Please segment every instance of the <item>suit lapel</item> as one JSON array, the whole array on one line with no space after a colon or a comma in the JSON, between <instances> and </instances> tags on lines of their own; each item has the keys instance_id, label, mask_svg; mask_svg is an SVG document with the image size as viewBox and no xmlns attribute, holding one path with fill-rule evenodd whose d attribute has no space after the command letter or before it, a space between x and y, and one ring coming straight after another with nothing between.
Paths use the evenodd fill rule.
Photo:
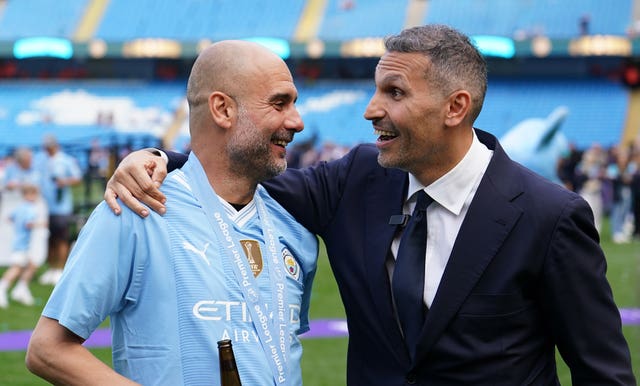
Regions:
<instances>
[{"instance_id":1,"label":"suit lapel","mask_svg":"<svg viewBox=\"0 0 640 386\"><path fill-rule=\"evenodd\" d=\"M419 363L426 355L444 331L474 287L488 265L522 214L522 211L510 202L522 192L515 186L511 185L513 170L507 166L511 163L497 143L493 158L480 184L460 229L437 292L426 319L421 336L421 340L417 348L417 357L415 363Z\"/></svg>"},{"instance_id":2,"label":"suit lapel","mask_svg":"<svg viewBox=\"0 0 640 386\"><path fill-rule=\"evenodd\" d=\"M379 168L368 178L368 185L364 191L366 196L365 215L366 219L365 224L367 237L364 241L365 258L363 262L366 266L368 288L376 308L377 314L384 333L380 338L386 339L389 348L400 362L406 362L409 356L403 345L398 343L403 341L396 320L391 298L391 292L388 274L385 263L397 226L389 225L388 221L391 215L401 214L404 195L408 182L407 174L395 169L385 169Z\"/></svg>"}]
</instances>

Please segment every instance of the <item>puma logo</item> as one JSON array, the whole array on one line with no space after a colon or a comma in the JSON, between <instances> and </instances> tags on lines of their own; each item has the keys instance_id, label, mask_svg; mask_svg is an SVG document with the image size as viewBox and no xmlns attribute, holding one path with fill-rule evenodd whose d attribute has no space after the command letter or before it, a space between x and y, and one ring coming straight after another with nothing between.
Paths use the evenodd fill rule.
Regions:
<instances>
[{"instance_id":1,"label":"puma logo","mask_svg":"<svg viewBox=\"0 0 640 386\"><path fill-rule=\"evenodd\" d=\"M210 243L205 244L203 249L201 250L197 249L194 245L187 241L183 241L183 249L190 251L196 254L202 258L207 264L208 265L210 265L210 263L206 257L206 251Z\"/></svg>"}]
</instances>

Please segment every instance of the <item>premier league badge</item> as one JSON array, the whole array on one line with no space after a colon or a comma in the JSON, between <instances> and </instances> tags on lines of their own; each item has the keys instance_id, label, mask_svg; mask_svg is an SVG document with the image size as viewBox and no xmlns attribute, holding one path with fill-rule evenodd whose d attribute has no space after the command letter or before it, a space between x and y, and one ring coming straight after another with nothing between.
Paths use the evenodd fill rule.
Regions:
<instances>
[{"instance_id":1,"label":"premier league badge","mask_svg":"<svg viewBox=\"0 0 640 386\"><path fill-rule=\"evenodd\" d=\"M300 268L296 260L288 249L286 247L282 249L282 255L285 268L287 272L290 276L296 280L298 280L300 275Z\"/></svg>"}]
</instances>

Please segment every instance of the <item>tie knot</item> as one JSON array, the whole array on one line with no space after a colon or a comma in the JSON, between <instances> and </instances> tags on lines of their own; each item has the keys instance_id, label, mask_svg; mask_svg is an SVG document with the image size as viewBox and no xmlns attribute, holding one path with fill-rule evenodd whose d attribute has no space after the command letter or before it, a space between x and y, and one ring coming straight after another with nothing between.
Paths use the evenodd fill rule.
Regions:
<instances>
[{"instance_id":1,"label":"tie knot","mask_svg":"<svg viewBox=\"0 0 640 386\"><path fill-rule=\"evenodd\" d=\"M434 201L424 190L421 190L416 193L417 197L416 206L414 210L417 211L426 211L427 207Z\"/></svg>"}]
</instances>

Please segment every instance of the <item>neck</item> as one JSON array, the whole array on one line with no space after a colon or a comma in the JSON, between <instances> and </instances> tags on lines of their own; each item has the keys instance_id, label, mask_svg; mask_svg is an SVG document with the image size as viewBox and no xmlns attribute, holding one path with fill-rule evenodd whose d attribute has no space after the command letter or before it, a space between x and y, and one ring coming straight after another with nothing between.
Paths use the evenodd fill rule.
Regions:
<instances>
[{"instance_id":1,"label":"neck","mask_svg":"<svg viewBox=\"0 0 640 386\"><path fill-rule=\"evenodd\" d=\"M197 152L196 154L207 176L209 183L218 195L226 201L235 205L245 205L252 200L258 183L249 177L237 174L232 166L230 165L229 160L221 157L211 156L211 154L222 154L218 152Z\"/></svg>"},{"instance_id":2,"label":"neck","mask_svg":"<svg viewBox=\"0 0 640 386\"><path fill-rule=\"evenodd\" d=\"M216 193L226 201L234 205L243 206L249 203L253 198L257 184L244 181L235 177L229 178L213 178L209 177L209 181Z\"/></svg>"},{"instance_id":3,"label":"neck","mask_svg":"<svg viewBox=\"0 0 640 386\"><path fill-rule=\"evenodd\" d=\"M447 143L445 147L448 150L433 160L430 165L422 165L414 170L406 170L415 176L419 182L425 186L429 185L443 176L455 167L465 156L470 149L473 141L473 131L465 129L461 131Z\"/></svg>"}]
</instances>

